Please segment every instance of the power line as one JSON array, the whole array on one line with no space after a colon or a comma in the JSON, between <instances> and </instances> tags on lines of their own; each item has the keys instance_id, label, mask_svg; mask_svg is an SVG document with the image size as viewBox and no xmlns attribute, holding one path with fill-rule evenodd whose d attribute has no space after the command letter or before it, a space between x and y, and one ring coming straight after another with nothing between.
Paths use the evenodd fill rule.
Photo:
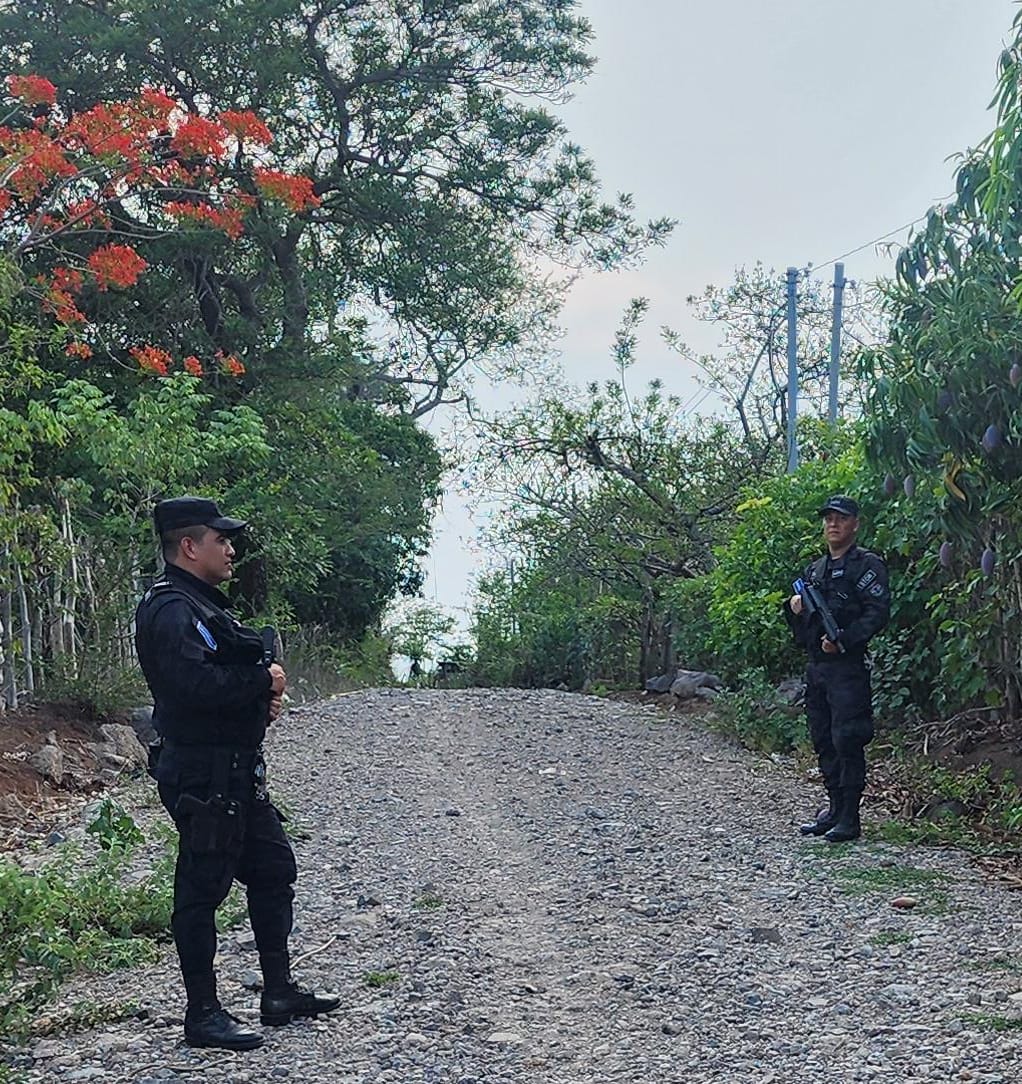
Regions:
<instances>
[{"instance_id":1,"label":"power line","mask_svg":"<svg viewBox=\"0 0 1022 1084\"><path fill-rule=\"evenodd\" d=\"M704 401L712 394L714 389L710 388L706 388L693 403L691 397L688 405L682 407L679 412L679 416L683 417L691 414L701 406Z\"/></svg>"},{"instance_id":2,"label":"power line","mask_svg":"<svg viewBox=\"0 0 1022 1084\"><path fill-rule=\"evenodd\" d=\"M873 246L914 226L928 218L930 211L927 212L913 220L855 248L821 264L810 264L813 271L821 270ZM938 204L944 203L951 198L952 193L938 200Z\"/></svg>"}]
</instances>

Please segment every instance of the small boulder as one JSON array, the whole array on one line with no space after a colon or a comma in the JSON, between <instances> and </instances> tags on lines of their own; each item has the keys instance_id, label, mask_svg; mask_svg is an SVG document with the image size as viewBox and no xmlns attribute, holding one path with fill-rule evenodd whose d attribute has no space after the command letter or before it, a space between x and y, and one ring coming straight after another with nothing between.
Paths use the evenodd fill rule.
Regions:
<instances>
[{"instance_id":1,"label":"small boulder","mask_svg":"<svg viewBox=\"0 0 1022 1084\"><path fill-rule=\"evenodd\" d=\"M55 785L59 786L63 778L64 770L64 755L58 744L52 744L48 742L35 753L29 757L27 763L45 779Z\"/></svg>"},{"instance_id":2,"label":"small boulder","mask_svg":"<svg viewBox=\"0 0 1022 1084\"><path fill-rule=\"evenodd\" d=\"M782 944L782 938L779 930L775 927L752 927L750 930L751 940L753 944Z\"/></svg>"},{"instance_id":3,"label":"small boulder","mask_svg":"<svg viewBox=\"0 0 1022 1084\"><path fill-rule=\"evenodd\" d=\"M935 822L954 820L968 817L970 810L966 804L955 798L940 798L928 803L920 812L919 817Z\"/></svg>"},{"instance_id":4,"label":"small boulder","mask_svg":"<svg viewBox=\"0 0 1022 1084\"><path fill-rule=\"evenodd\" d=\"M802 679L793 677L783 680L776 688L776 693L779 700L790 706L796 706L804 701L805 689L805 684Z\"/></svg>"},{"instance_id":5,"label":"small boulder","mask_svg":"<svg viewBox=\"0 0 1022 1084\"><path fill-rule=\"evenodd\" d=\"M133 708L130 714L130 725L142 746L147 748L158 736L153 723L153 708L150 704Z\"/></svg>"},{"instance_id":6,"label":"small boulder","mask_svg":"<svg viewBox=\"0 0 1022 1084\"><path fill-rule=\"evenodd\" d=\"M671 673L660 675L646 680L645 685L645 691L649 693L658 694L667 693L671 688L677 673L672 671Z\"/></svg>"},{"instance_id":7,"label":"small boulder","mask_svg":"<svg viewBox=\"0 0 1022 1084\"><path fill-rule=\"evenodd\" d=\"M89 747L101 765L119 772L145 768L147 764L147 750L137 739L136 732L132 726L116 724L104 724L99 727L100 742L90 743Z\"/></svg>"},{"instance_id":8,"label":"small boulder","mask_svg":"<svg viewBox=\"0 0 1022 1084\"><path fill-rule=\"evenodd\" d=\"M671 695L679 700L689 699L697 695L696 689L703 687L715 690L721 689L723 684L719 676L703 671L678 670L670 689Z\"/></svg>"}]
</instances>

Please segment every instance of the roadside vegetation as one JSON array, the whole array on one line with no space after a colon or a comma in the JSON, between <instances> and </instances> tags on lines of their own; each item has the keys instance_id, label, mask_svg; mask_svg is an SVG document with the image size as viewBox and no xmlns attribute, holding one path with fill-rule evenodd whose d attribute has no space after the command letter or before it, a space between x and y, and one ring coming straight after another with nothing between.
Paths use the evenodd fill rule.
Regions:
<instances>
[{"instance_id":1,"label":"roadside vegetation","mask_svg":"<svg viewBox=\"0 0 1022 1084\"><path fill-rule=\"evenodd\" d=\"M885 555L892 575L892 623L873 641L875 700L881 734L872 750L885 761L875 778L885 807L900 820L885 830L892 837L992 845L1022 826L1018 765L996 747L1022 716L1022 276L1022 224L1014 212L1022 186L1022 40L1017 19L1014 42L999 56L996 128L958 163L953 198L929 212L897 259L893 278L856 294L845 323L840 425L824 425L830 303L820 279L803 278L799 284L800 466L787 474L784 276L759 267L739 270L731 284L688 300L696 315L720 329L724 347L714 357L696 357L669 331L667 341L701 368L705 390L722 408L705 418L657 384L638 390L629 384L646 307L638 300L627 314L613 348L619 374L613 380L539 399L497 420L487 431L480 472L508 498L490 541L500 557L481 581L474 617L475 679L484 684L551 685L586 691L642 688L644 680L678 667L720 674L730 690L714 705L716 723L763 752L798 751L804 726L773 689L802 668L780 609L794 579L822 547L815 509L832 493L849 493L862 507L861 543Z\"/></svg>"}]
</instances>

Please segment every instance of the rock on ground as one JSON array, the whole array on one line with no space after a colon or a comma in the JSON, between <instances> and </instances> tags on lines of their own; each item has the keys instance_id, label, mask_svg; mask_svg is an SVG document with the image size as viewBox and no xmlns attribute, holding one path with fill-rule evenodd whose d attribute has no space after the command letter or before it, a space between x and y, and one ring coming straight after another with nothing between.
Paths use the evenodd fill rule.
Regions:
<instances>
[{"instance_id":1,"label":"rock on ground","mask_svg":"<svg viewBox=\"0 0 1022 1084\"><path fill-rule=\"evenodd\" d=\"M148 969L91 978L64 991L63 1002L134 1000L145 1017L41 1041L25 1053L26 1081L158 1081L440 1084L635 1082L806 1084L836 1081L1012 1083L1022 1078L1022 926L1017 897L981 876L960 853L869 843L837 848L796 835L797 820L814 809L818 795L785 765L749 754L688 720L639 706L552 692L384 690L349 695L291 712L273 731L269 746L272 785L290 819L300 867L294 946L299 976L314 986L338 990L344 1005L335 1015L268 1031L265 1047L249 1054L189 1050L181 1043L181 993L173 954ZM241 1018L257 1023L254 945L246 927L223 935L218 962L224 1003ZM890 901L910 893L918 902L910 911L893 908Z\"/></svg>"}]
</instances>

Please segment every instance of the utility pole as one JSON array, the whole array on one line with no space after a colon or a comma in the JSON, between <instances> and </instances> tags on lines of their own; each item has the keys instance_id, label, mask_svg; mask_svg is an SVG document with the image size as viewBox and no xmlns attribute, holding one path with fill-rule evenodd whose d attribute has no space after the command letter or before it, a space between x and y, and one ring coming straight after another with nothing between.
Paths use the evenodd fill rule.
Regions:
<instances>
[{"instance_id":1,"label":"utility pole","mask_svg":"<svg viewBox=\"0 0 1022 1084\"><path fill-rule=\"evenodd\" d=\"M797 319L796 310L798 269L790 266L786 273L787 303L787 342L788 364L787 427L788 462L788 473L792 473L798 468L798 449L796 435L798 384L797 351Z\"/></svg>"},{"instance_id":2,"label":"utility pole","mask_svg":"<svg viewBox=\"0 0 1022 1084\"><path fill-rule=\"evenodd\" d=\"M832 428L836 427L838 412L838 390L839 386L843 291L846 284L843 262L835 263L833 314L831 349L828 421Z\"/></svg>"}]
</instances>

